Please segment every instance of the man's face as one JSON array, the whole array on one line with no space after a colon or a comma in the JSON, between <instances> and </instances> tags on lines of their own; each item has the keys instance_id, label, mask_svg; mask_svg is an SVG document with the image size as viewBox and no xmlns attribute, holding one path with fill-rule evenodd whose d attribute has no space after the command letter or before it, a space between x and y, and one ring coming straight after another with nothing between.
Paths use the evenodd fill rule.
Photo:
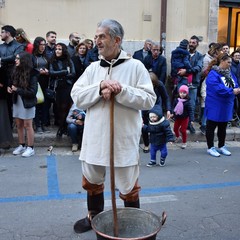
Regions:
<instances>
[{"instance_id":1,"label":"man's face","mask_svg":"<svg viewBox=\"0 0 240 240\"><path fill-rule=\"evenodd\" d=\"M225 53L229 54L230 50L228 45L224 45L222 48L222 52Z\"/></svg>"},{"instance_id":2,"label":"man's face","mask_svg":"<svg viewBox=\"0 0 240 240\"><path fill-rule=\"evenodd\" d=\"M56 43L56 34L50 33L51 34L47 37L46 38L47 42L51 45L55 45Z\"/></svg>"},{"instance_id":3,"label":"man's face","mask_svg":"<svg viewBox=\"0 0 240 240\"><path fill-rule=\"evenodd\" d=\"M11 33L4 31L6 30L1 30L1 34L0 35L1 35L1 39L2 41L6 41L8 38L10 34Z\"/></svg>"},{"instance_id":4,"label":"man's face","mask_svg":"<svg viewBox=\"0 0 240 240\"><path fill-rule=\"evenodd\" d=\"M80 38L78 34L76 33L74 33L70 41L71 41L71 42L73 46L77 46L79 44Z\"/></svg>"},{"instance_id":5,"label":"man's face","mask_svg":"<svg viewBox=\"0 0 240 240\"><path fill-rule=\"evenodd\" d=\"M146 51L150 51L152 46L152 43L150 41L146 41L144 45L145 52Z\"/></svg>"},{"instance_id":6,"label":"man's face","mask_svg":"<svg viewBox=\"0 0 240 240\"><path fill-rule=\"evenodd\" d=\"M159 56L160 52L160 46L158 45L153 45L151 49L153 59L154 58L155 59Z\"/></svg>"},{"instance_id":7,"label":"man's face","mask_svg":"<svg viewBox=\"0 0 240 240\"><path fill-rule=\"evenodd\" d=\"M198 43L196 39L190 39L189 42L189 48L190 52L194 52L198 46Z\"/></svg>"},{"instance_id":8,"label":"man's face","mask_svg":"<svg viewBox=\"0 0 240 240\"><path fill-rule=\"evenodd\" d=\"M96 44L98 48L99 54L103 56L106 60L111 60L114 58L116 58L119 52L119 47L120 39L119 37L111 38L111 37L108 32L108 29L106 28L98 27L96 31L95 38Z\"/></svg>"}]
</instances>

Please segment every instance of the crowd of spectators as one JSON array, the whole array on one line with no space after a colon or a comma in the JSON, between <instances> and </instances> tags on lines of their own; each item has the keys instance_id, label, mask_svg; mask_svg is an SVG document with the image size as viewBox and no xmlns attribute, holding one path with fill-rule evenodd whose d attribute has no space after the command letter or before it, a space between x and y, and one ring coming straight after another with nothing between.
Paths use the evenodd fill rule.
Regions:
<instances>
[{"instance_id":1,"label":"crowd of spectators","mask_svg":"<svg viewBox=\"0 0 240 240\"><path fill-rule=\"evenodd\" d=\"M15 89L14 80L16 77L16 66L19 60L22 66L24 59L21 59L21 53L24 52L31 54L32 62L32 68L31 77L33 74L44 94L44 102L34 105L34 116L26 115L23 119L33 119L29 123L34 125L34 132L37 134L43 134L49 132L51 125L57 125L56 137L61 138L63 134L71 136L72 142L72 150L76 151L81 148L81 137L84 127L84 121L80 119L70 119L69 116L72 116L73 104L70 94L73 85L91 63L99 59L98 49L93 40L89 39L81 39L77 32L70 33L68 45L57 42L57 33L54 31L48 31L45 36L37 36L32 44L23 28L16 29L10 25L4 25L1 30L1 39L3 43L0 46L0 110L1 114L0 123L0 147L6 148L11 146L12 140L12 131L16 124L17 129L25 130L29 130L29 126L17 120L13 121L13 109L15 109L12 94L12 90L16 91L15 102L21 95L21 91ZM177 48L172 50L171 61L170 77L167 77L167 62L166 58L163 54L164 50L159 42L154 42L150 39L146 39L143 48L138 50L133 53L132 57L141 61L149 72L151 77L155 92L157 96L157 103L161 108L163 113L168 121L171 119L175 121L174 107L178 97L180 87L183 85L189 86L187 90L189 103L194 114L195 118L190 120L187 127L192 135L197 131L195 129L198 123L200 130L205 136L208 121L205 107L207 98L207 83L208 76L212 69L209 67L212 61L217 59L220 53L224 53L228 55L231 60L229 67L230 71L236 82L232 89L237 88L240 81L240 49L236 49L230 55L230 49L227 44L215 43L209 43L209 50L205 53L200 53L197 49L200 43L198 37L194 35L188 40L186 39L180 40ZM29 143L25 143L25 139L21 137L18 148L22 151L13 150L19 154L23 154L27 147L34 149L33 140ZM143 129L142 133L144 145L143 152L148 153L150 149L148 132ZM239 107L239 94L235 93L234 104L234 108L232 111L232 118L240 113ZM142 111L143 122L146 126L149 122L149 111ZM170 80L172 89L165 88ZM86 109L79 109L77 110L87 114ZM183 144L186 148L186 137L184 137ZM28 79L30 85L31 81L29 76L22 77ZM20 84L24 88L28 88L28 85ZM76 133L80 134L80 138L76 138ZM178 142L180 138L178 134L177 138ZM35 153L32 151L30 155ZM73 123L78 126L73 126Z\"/></svg>"}]
</instances>

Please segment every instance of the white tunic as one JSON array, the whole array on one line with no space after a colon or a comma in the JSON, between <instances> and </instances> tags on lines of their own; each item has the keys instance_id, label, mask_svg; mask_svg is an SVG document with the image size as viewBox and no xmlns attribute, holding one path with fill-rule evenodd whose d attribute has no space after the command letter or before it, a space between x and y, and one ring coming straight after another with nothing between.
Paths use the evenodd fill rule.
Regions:
<instances>
[{"instance_id":1,"label":"white tunic","mask_svg":"<svg viewBox=\"0 0 240 240\"><path fill-rule=\"evenodd\" d=\"M114 116L114 163L115 167L123 167L137 165L139 160L139 142L141 134L142 123L141 110L148 110L152 108L156 100L156 96L154 92L151 80L148 72L140 61L130 58L125 51L121 51L120 55L118 59L127 59L122 63L113 67L110 79L119 81L123 88L121 92L115 97ZM87 110L84 129L82 147L80 155L80 160L85 161L90 164L105 166L109 166L110 160L110 101L105 101L99 94L101 81L109 78L109 67L104 67L100 66L100 60L91 64L73 86L71 94L73 101L79 108Z\"/></svg>"}]
</instances>

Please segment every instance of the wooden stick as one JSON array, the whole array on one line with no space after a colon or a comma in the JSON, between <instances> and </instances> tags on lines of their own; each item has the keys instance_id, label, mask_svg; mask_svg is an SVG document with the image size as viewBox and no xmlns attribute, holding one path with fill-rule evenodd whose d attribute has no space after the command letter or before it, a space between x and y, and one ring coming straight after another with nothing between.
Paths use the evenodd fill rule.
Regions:
<instances>
[{"instance_id":1,"label":"wooden stick","mask_svg":"<svg viewBox=\"0 0 240 240\"><path fill-rule=\"evenodd\" d=\"M114 237L118 237L118 225L117 212L116 205L115 186L115 182L114 163L114 94L111 95L110 110L110 170L111 188L112 203L113 219L113 223L114 223L113 227L114 233Z\"/></svg>"}]
</instances>

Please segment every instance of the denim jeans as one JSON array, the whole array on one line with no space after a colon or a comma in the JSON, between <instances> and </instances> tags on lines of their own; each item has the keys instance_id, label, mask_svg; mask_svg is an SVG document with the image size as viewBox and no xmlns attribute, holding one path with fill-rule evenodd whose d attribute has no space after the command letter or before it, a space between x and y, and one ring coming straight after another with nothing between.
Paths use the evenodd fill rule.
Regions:
<instances>
[{"instance_id":1,"label":"denim jeans","mask_svg":"<svg viewBox=\"0 0 240 240\"><path fill-rule=\"evenodd\" d=\"M156 163L156 159L157 151L159 150L161 154L161 156L160 157L165 159L166 158L168 154L167 145L165 142L164 144L158 145L159 146L152 144L151 143L150 149L151 161L155 161Z\"/></svg>"},{"instance_id":2,"label":"denim jeans","mask_svg":"<svg viewBox=\"0 0 240 240\"><path fill-rule=\"evenodd\" d=\"M189 91L189 95L191 104L194 112L195 112L197 97L197 93L198 89L196 88L190 88Z\"/></svg>"},{"instance_id":3,"label":"denim jeans","mask_svg":"<svg viewBox=\"0 0 240 240\"><path fill-rule=\"evenodd\" d=\"M78 142L81 147L82 140L83 130L84 126L82 125L77 125L73 123L69 123L71 124L68 124L68 132L70 137L72 141L72 144L78 144Z\"/></svg>"}]
</instances>

